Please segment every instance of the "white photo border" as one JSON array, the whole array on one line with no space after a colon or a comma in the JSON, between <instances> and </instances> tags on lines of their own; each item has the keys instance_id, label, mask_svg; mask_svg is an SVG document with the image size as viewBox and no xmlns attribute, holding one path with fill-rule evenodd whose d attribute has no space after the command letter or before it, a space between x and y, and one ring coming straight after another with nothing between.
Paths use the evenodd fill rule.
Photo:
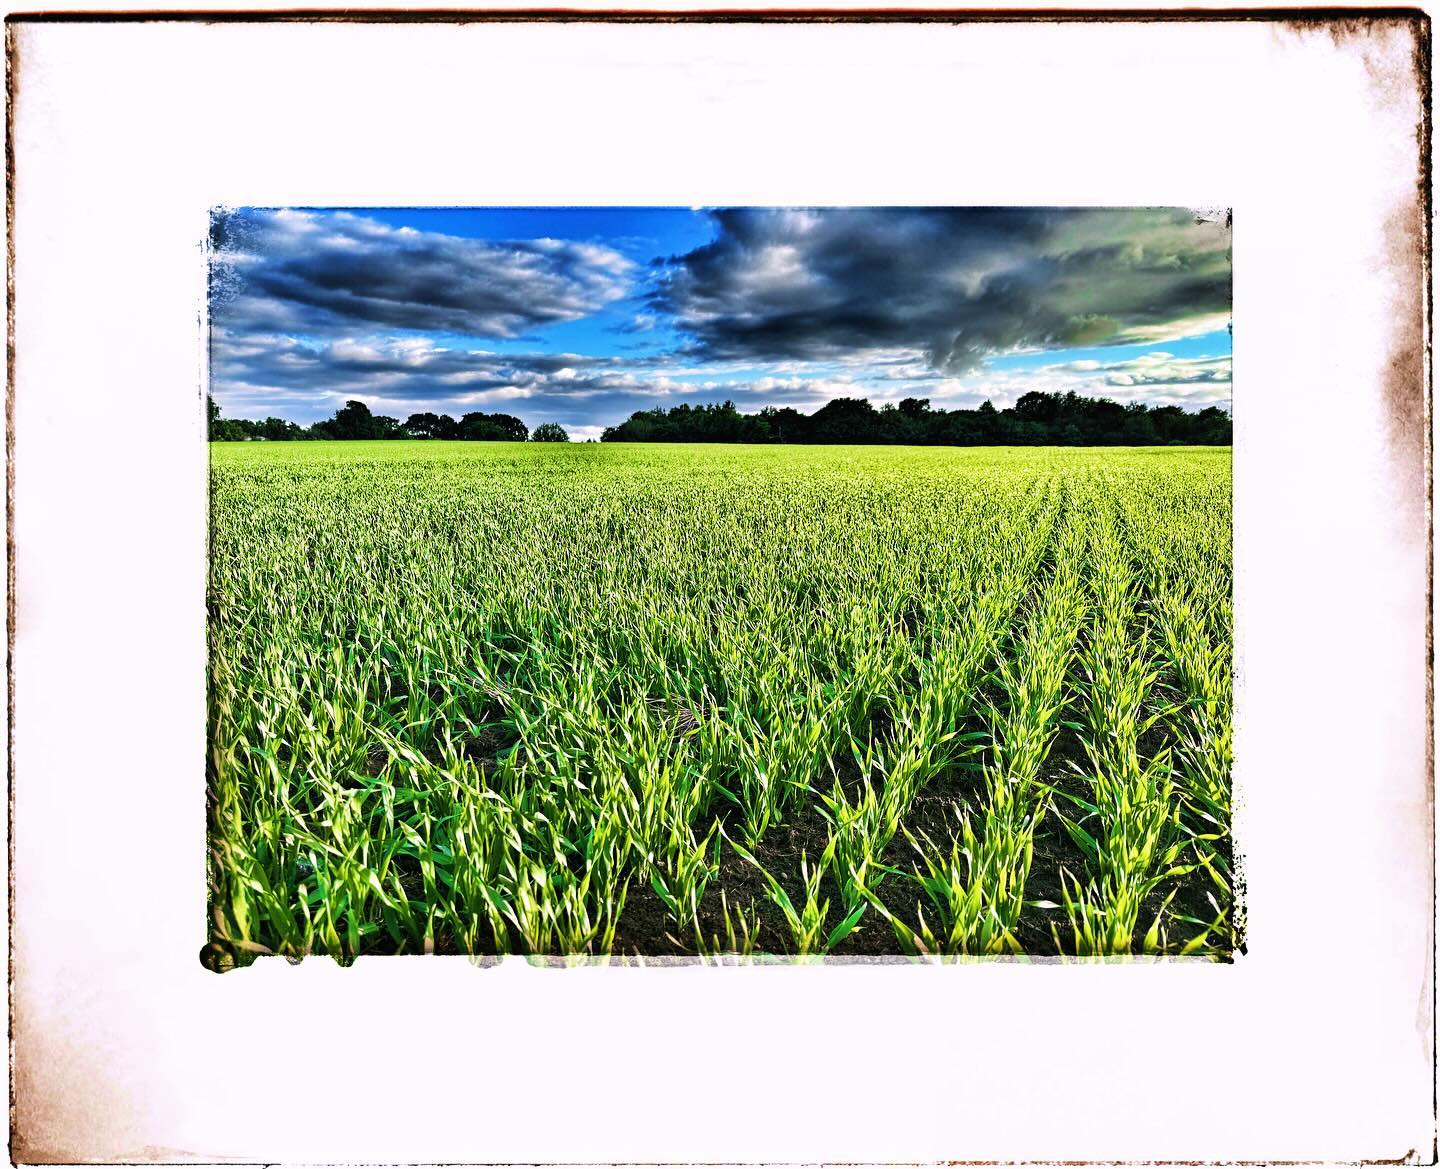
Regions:
<instances>
[{"instance_id":1,"label":"white photo border","mask_svg":"<svg viewBox=\"0 0 1440 1169\"><path fill-rule=\"evenodd\" d=\"M10 367L12 1152L18 1161L512 1162L1434 1161L1434 826L1429 687L1429 23L1390 9L1375 16L1205 19L704 22L23 20L10 24L12 186ZM540 969L513 958L487 970L457 958L272 961L220 977L205 970L205 640L204 243L210 207L222 205L1219 205L1235 211L1236 835L1245 859L1248 950L1233 963Z\"/></svg>"}]
</instances>

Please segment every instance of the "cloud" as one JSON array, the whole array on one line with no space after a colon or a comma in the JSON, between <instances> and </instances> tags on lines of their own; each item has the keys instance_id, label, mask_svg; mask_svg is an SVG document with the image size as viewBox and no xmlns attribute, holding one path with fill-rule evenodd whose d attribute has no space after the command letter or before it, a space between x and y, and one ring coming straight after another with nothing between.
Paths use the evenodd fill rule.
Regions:
<instances>
[{"instance_id":1,"label":"cloud","mask_svg":"<svg viewBox=\"0 0 1440 1169\"><path fill-rule=\"evenodd\" d=\"M405 419L412 413L435 411L458 415L473 410L517 412L532 426L544 421L594 428L618 422L635 410L676 404L733 401L743 410L757 410L766 405L794 405L809 412L831 398L870 392L846 371L811 377L740 377L722 367L691 366L680 370L663 357L597 356L573 353L500 354L486 350L444 347L426 338L300 339L278 334L222 334L212 343L212 379L215 398L227 416L255 418L277 415L308 422L328 416L347 399L360 399L374 411Z\"/></svg>"},{"instance_id":2,"label":"cloud","mask_svg":"<svg viewBox=\"0 0 1440 1169\"><path fill-rule=\"evenodd\" d=\"M652 313L640 313L634 315L631 320L615 328L616 332L628 334L640 334L653 331L659 322L658 318Z\"/></svg>"},{"instance_id":3,"label":"cloud","mask_svg":"<svg viewBox=\"0 0 1440 1169\"><path fill-rule=\"evenodd\" d=\"M584 398L620 392L650 396L676 395L696 386L657 369L661 359L559 353L501 354L485 350L444 347L425 337L311 340L276 334L222 334L212 341L211 372L217 401L226 409L265 413L268 402L288 401L307 392L332 409L345 399L380 400L402 408L413 402L442 403L445 410L481 409L488 403L525 398Z\"/></svg>"},{"instance_id":4,"label":"cloud","mask_svg":"<svg viewBox=\"0 0 1440 1169\"><path fill-rule=\"evenodd\" d=\"M517 412L531 425L554 420L569 426L612 424L638 408L731 400L744 412L788 404L807 412L835 397L867 397L878 407L908 397L929 397L937 408L973 408L987 399L1004 409L1032 390L1200 409L1214 404L1228 409L1231 392L1230 357L1178 358L1161 350L1114 361L1078 360L1025 369L986 369L948 377L901 365L791 363L784 377L771 372L743 375L724 365L676 368L666 358L533 353L500 354L480 349L448 348L425 338L338 339L318 343L275 334L218 337L211 352L216 398L228 416L259 418L274 414L310 422L329 415L347 398L359 398L377 412L401 417L424 410L459 414L474 410Z\"/></svg>"},{"instance_id":5,"label":"cloud","mask_svg":"<svg viewBox=\"0 0 1440 1169\"><path fill-rule=\"evenodd\" d=\"M635 371L647 367L647 358L595 357L577 353L502 354L442 346L424 337L311 341L280 334L222 334L211 343L209 368L219 394L261 390L292 392L321 390L333 399L360 394L379 394L399 400L450 396L458 400L477 400L478 394L495 392L577 394L608 389L628 389L642 383Z\"/></svg>"},{"instance_id":6,"label":"cloud","mask_svg":"<svg viewBox=\"0 0 1440 1169\"><path fill-rule=\"evenodd\" d=\"M1231 360L1228 356L1178 359L1166 352L1153 352L1122 362L1098 366L1098 371L1104 373L1108 384L1114 386L1139 386L1218 385L1223 383L1228 390L1231 379Z\"/></svg>"},{"instance_id":7,"label":"cloud","mask_svg":"<svg viewBox=\"0 0 1440 1169\"><path fill-rule=\"evenodd\" d=\"M653 311L671 316L697 357L762 361L837 360L877 350L916 352L936 371L954 375L977 369L990 357L1008 352L1168 340L1224 325L1231 308L1230 232L1223 222L1205 221L1181 209L924 209L730 210L711 212L718 233L711 243L660 264L650 301Z\"/></svg>"},{"instance_id":8,"label":"cloud","mask_svg":"<svg viewBox=\"0 0 1440 1169\"><path fill-rule=\"evenodd\" d=\"M600 439L605 427L597 424L584 425L572 423L566 427L567 433L571 441L581 442Z\"/></svg>"},{"instance_id":9,"label":"cloud","mask_svg":"<svg viewBox=\"0 0 1440 1169\"><path fill-rule=\"evenodd\" d=\"M353 331L356 327L435 331L511 339L533 328L583 318L628 294L634 263L615 250L598 244L547 239L485 241L390 226L371 218L347 212L251 209L216 213L212 219L212 321L225 330L317 334Z\"/></svg>"},{"instance_id":10,"label":"cloud","mask_svg":"<svg viewBox=\"0 0 1440 1169\"><path fill-rule=\"evenodd\" d=\"M1231 359L1228 355L1181 359L1160 351L1106 363L1089 360L1056 363L1029 369L989 369L953 378L944 378L916 392L916 396L928 396L938 408L971 408L988 399L998 408L1013 406L1026 392L1076 393L1086 397L1111 399L1122 403L1141 402L1154 406L1178 405L1193 411L1214 405L1229 410L1232 391ZM904 395L899 390L871 397L876 402L897 400Z\"/></svg>"},{"instance_id":11,"label":"cloud","mask_svg":"<svg viewBox=\"0 0 1440 1169\"><path fill-rule=\"evenodd\" d=\"M212 278L211 385L227 416L319 420L352 396L386 414L501 410L590 432L639 408L731 400L745 411L787 404L808 411L834 397L866 397L876 404L929 396L937 406L1010 405L1031 389L1198 408L1230 401L1229 357L1178 358L1164 348L1174 340L1225 327L1231 306L1227 226L1173 210L764 210L707 212L716 224L714 242L644 269L617 251L622 241L477 240L388 225L366 215L327 211L245 210L215 216ZM596 328L561 335L586 353L523 352L528 331L597 314ZM995 360L1007 355L1124 342L1155 347L1141 356L1097 361L1098 352L1055 354L1051 365ZM615 340L620 334L648 334L638 345Z\"/></svg>"}]
</instances>

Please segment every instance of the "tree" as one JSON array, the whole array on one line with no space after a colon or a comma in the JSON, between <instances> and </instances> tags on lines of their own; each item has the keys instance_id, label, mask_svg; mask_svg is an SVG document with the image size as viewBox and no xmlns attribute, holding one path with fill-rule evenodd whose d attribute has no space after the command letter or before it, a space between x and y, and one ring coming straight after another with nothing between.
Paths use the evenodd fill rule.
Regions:
<instances>
[{"instance_id":1,"label":"tree","mask_svg":"<svg viewBox=\"0 0 1440 1169\"><path fill-rule=\"evenodd\" d=\"M1140 445L1149 445L1156 442L1157 436L1154 423L1147 408L1142 403L1132 403L1124 409L1123 421L1120 432L1120 441L1127 444Z\"/></svg>"},{"instance_id":2,"label":"tree","mask_svg":"<svg viewBox=\"0 0 1440 1169\"><path fill-rule=\"evenodd\" d=\"M1126 408L1116 402L1106 399L1091 400L1077 399L1076 424L1081 434L1083 443L1094 445L1113 445L1128 441L1123 437L1127 419Z\"/></svg>"},{"instance_id":3,"label":"tree","mask_svg":"<svg viewBox=\"0 0 1440 1169\"><path fill-rule=\"evenodd\" d=\"M769 441L784 443L804 442L809 432L810 419L791 406L778 408L767 406L760 411L758 417L767 428Z\"/></svg>"},{"instance_id":4,"label":"tree","mask_svg":"<svg viewBox=\"0 0 1440 1169\"><path fill-rule=\"evenodd\" d=\"M527 440L529 431L525 423L517 417L501 413L489 415L493 423L500 428L506 441L516 441L523 442Z\"/></svg>"},{"instance_id":5,"label":"tree","mask_svg":"<svg viewBox=\"0 0 1440 1169\"><path fill-rule=\"evenodd\" d=\"M438 415L426 412L411 415L402 426L410 437L432 439L452 439L458 437L459 427L455 420L448 415Z\"/></svg>"},{"instance_id":6,"label":"tree","mask_svg":"<svg viewBox=\"0 0 1440 1169\"><path fill-rule=\"evenodd\" d=\"M282 441L293 440L299 437L301 433L301 428L294 423L277 417L272 416L266 418L263 423L259 423L260 436L271 441Z\"/></svg>"},{"instance_id":7,"label":"tree","mask_svg":"<svg viewBox=\"0 0 1440 1169\"><path fill-rule=\"evenodd\" d=\"M251 438L250 425L246 420L234 419L217 419L211 433L214 441L245 441Z\"/></svg>"},{"instance_id":8,"label":"tree","mask_svg":"<svg viewBox=\"0 0 1440 1169\"><path fill-rule=\"evenodd\" d=\"M207 393L207 437L209 441L245 441L258 437L269 437L264 432L266 424L240 419L222 419L220 408ZM295 426L295 431L299 433L299 428Z\"/></svg>"},{"instance_id":9,"label":"tree","mask_svg":"<svg viewBox=\"0 0 1440 1169\"><path fill-rule=\"evenodd\" d=\"M636 412L625 422L605 430L601 441L656 442L732 442L765 443L777 440L772 424L776 411L766 409L755 415L742 414L730 400L720 404L689 405L683 403L667 411L661 408Z\"/></svg>"},{"instance_id":10,"label":"tree","mask_svg":"<svg viewBox=\"0 0 1440 1169\"><path fill-rule=\"evenodd\" d=\"M1194 416L1194 432L1190 441L1205 445L1230 445L1232 441L1233 425L1230 416L1217 407L1208 407Z\"/></svg>"},{"instance_id":11,"label":"tree","mask_svg":"<svg viewBox=\"0 0 1440 1169\"><path fill-rule=\"evenodd\" d=\"M974 423L974 431L977 443L981 445L992 444L997 441L1000 426L999 415L990 400L986 399L973 413Z\"/></svg>"},{"instance_id":12,"label":"tree","mask_svg":"<svg viewBox=\"0 0 1440 1169\"><path fill-rule=\"evenodd\" d=\"M1162 443L1183 442L1187 436L1187 414L1177 406L1166 406L1150 409L1150 415L1157 436Z\"/></svg>"},{"instance_id":13,"label":"tree","mask_svg":"<svg viewBox=\"0 0 1440 1169\"><path fill-rule=\"evenodd\" d=\"M832 400L811 416L812 432L811 441L826 443L863 444L876 442L880 436L879 416L867 399L839 398Z\"/></svg>"},{"instance_id":14,"label":"tree","mask_svg":"<svg viewBox=\"0 0 1440 1169\"><path fill-rule=\"evenodd\" d=\"M357 400L349 400L335 415L328 425L332 436L337 439L364 439L373 437L374 431L373 415L365 404Z\"/></svg>"},{"instance_id":15,"label":"tree","mask_svg":"<svg viewBox=\"0 0 1440 1169\"><path fill-rule=\"evenodd\" d=\"M549 422L539 425L530 436L530 440L536 442L570 442L569 436L563 427L556 423Z\"/></svg>"},{"instance_id":16,"label":"tree","mask_svg":"<svg viewBox=\"0 0 1440 1169\"><path fill-rule=\"evenodd\" d=\"M908 445L922 444L930 441L935 418L928 399L905 398L897 406L887 403L880 412L881 432L880 441Z\"/></svg>"},{"instance_id":17,"label":"tree","mask_svg":"<svg viewBox=\"0 0 1440 1169\"><path fill-rule=\"evenodd\" d=\"M471 441L525 441L528 436L528 429L520 419L507 414L486 414L482 412L471 412L462 416L459 423L459 438Z\"/></svg>"},{"instance_id":18,"label":"tree","mask_svg":"<svg viewBox=\"0 0 1440 1169\"><path fill-rule=\"evenodd\" d=\"M1062 400L1058 394L1032 391L1021 396L1014 408L1014 413L1026 421L1046 425L1053 424L1060 412Z\"/></svg>"},{"instance_id":19,"label":"tree","mask_svg":"<svg viewBox=\"0 0 1440 1169\"><path fill-rule=\"evenodd\" d=\"M423 413L423 415L410 415L405 421L405 431L412 438L442 438L441 431L445 425L442 419L454 426L456 421L447 415L432 415L432 413Z\"/></svg>"}]
</instances>

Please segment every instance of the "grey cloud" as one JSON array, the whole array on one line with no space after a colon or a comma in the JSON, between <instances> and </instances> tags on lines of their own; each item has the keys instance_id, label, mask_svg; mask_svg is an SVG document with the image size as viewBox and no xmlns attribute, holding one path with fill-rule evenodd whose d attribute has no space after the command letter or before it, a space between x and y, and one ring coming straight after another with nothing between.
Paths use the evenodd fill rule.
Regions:
<instances>
[{"instance_id":1,"label":"grey cloud","mask_svg":"<svg viewBox=\"0 0 1440 1169\"><path fill-rule=\"evenodd\" d=\"M500 409L521 415L531 426L545 420L580 425L615 423L635 410L682 401L697 403L733 400L750 410L769 404L796 404L809 410L831 396L861 392L860 385L839 380L819 384L796 378L737 379L717 370L714 377L692 367L688 378L676 377L672 364L664 357L612 357L541 353L501 354L480 350L443 348L422 337L357 343L346 338L313 343L281 335L219 334L212 343L212 378L215 397L227 416L259 418L276 413L310 422L330 415L345 398L359 398L378 411L403 417L425 409L459 414L474 409Z\"/></svg>"},{"instance_id":2,"label":"grey cloud","mask_svg":"<svg viewBox=\"0 0 1440 1169\"><path fill-rule=\"evenodd\" d=\"M220 401L239 401L239 395L270 394L281 395L319 389L332 397L379 396L394 400L434 400L446 397L463 403L468 397L501 391L575 398L619 390L662 392L670 380L650 373L658 362L652 358L599 357L577 354L506 354L440 347L423 338L391 339L376 343L340 339L311 344L288 336L226 333L215 337L211 355L212 379Z\"/></svg>"},{"instance_id":3,"label":"grey cloud","mask_svg":"<svg viewBox=\"0 0 1440 1169\"><path fill-rule=\"evenodd\" d=\"M1167 386L1229 384L1232 376L1230 358L1209 358L1201 360L1168 361L1152 362L1141 359L1124 364L1109 371L1106 380L1109 385L1142 387L1162 385Z\"/></svg>"},{"instance_id":4,"label":"grey cloud","mask_svg":"<svg viewBox=\"0 0 1440 1169\"><path fill-rule=\"evenodd\" d=\"M543 239L504 242L476 240L389 226L367 217L345 212L246 209L216 213L212 218L211 318L222 328L272 332L334 332L361 327L454 332L484 337L513 338L534 327L579 319L626 295L634 264L615 250L595 244Z\"/></svg>"},{"instance_id":5,"label":"grey cloud","mask_svg":"<svg viewBox=\"0 0 1440 1169\"><path fill-rule=\"evenodd\" d=\"M1157 340L1191 322L1228 315L1231 305L1230 231L1224 223L1200 220L1187 210L1000 209L908 209L730 210L713 212L718 236L712 243L660 265L650 302L656 311L672 314L695 355L713 359L829 360L869 349L916 349L936 369L952 375L975 369L989 356L1019 350Z\"/></svg>"}]
</instances>

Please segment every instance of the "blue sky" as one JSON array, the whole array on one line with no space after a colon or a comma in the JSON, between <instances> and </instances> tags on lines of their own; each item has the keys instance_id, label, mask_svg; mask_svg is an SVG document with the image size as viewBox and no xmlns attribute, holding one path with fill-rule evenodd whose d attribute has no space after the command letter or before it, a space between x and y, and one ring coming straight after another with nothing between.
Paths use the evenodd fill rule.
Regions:
<instances>
[{"instance_id":1,"label":"blue sky","mask_svg":"<svg viewBox=\"0 0 1440 1169\"><path fill-rule=\"evenodd\" d=\"M315 422L353 398L401 420L417 412L506 412L530 425L558 421L576 438L589 438L639 409L730 399L744 412L785 404L810 412L836 396L866 397L877 405L917 396L940 408L1008 405L1035 388L1198 409L1230 401L1230 231L1223 218L1182 209L906 208L772 209L574 208L290 209L217 211L212 242L212 391L225 416Z\"/></svg>"}]
</instances>

